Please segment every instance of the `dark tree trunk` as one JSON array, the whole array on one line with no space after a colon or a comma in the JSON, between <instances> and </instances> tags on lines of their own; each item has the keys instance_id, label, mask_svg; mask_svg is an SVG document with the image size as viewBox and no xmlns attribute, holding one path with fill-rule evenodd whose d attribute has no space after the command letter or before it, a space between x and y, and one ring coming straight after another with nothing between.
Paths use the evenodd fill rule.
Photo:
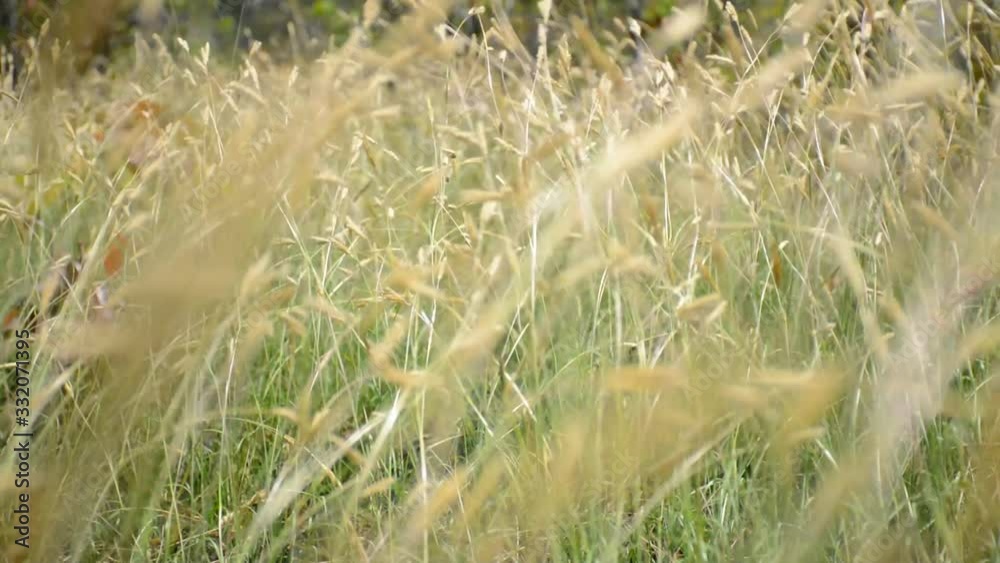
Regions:
<instances>
[{"instance_id":1,"label":"dark tree trunk","mask_svg":"<svg viewBox=\"0 0 1000 563\"><path fill-rule=\"evenodd\" d=\"M3 74L9 74L12 78L12 84L16 87L22 65L23 58L19 50L17 39L19 27L19 10L17 0L0 0L0 45L5 59L0 66L3 70Z\"/></svg>"}]
</instances>

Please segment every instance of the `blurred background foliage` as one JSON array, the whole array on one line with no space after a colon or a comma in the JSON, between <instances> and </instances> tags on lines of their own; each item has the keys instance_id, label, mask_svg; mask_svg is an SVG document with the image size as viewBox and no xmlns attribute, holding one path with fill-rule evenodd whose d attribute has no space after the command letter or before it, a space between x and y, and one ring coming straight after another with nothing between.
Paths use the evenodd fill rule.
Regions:
<instances>
[{"instance_id":1,"label":"blurred background foliage","mask_svg":"<svg viewBox=\"0 0 1000 563\"><path fill-rule=\"evenodd\" d=\"M164 33L181 35L193 42L209 41L221 43L236 41L247 43L249 38L265 42L288 39L290 23L302 38L343 40L360 20L365 0L81 0L0 0L0 20L5 36L14 33L13 26L20 26L20 35L30 35L38 30L44 20L71 11L73 6L86 6L88 11L108 19L100 27L116 34L129 36L137 26ZM556 14L580 16L592 26L607 26L633 18L648 26L655 26L685 0L554 0L553 5ZM524 38L532 35L538 10L538 0L458 0L452 10L452 23L468 19L471 10L481 6L483 19L490 19L492 10L501 9L508 15L515 30ZM778 18L785 11L787 0L739 0L732 3L739 12L752 11L757 23ZM382 17L388 21L405 12L408 4L418 0L380 0ZM705 5L710 15L718 16L723 2L719 0L694 0ZM16 18L11 10L20 12Z\"/></svg>"},{"instance_id":2,"label":"blurred background foliage","mask_svg":"<svg viewBox=\"0 0 1000 563\"><path fill-rule=\"evenodd\" d=\"M5 44L37 34L44 21L51 20L57 37L66 38L76 49L80 67L92 66L96 56L108 58L132 44L135 31L183 37L194 47L207 42L222 51L245 48L257 40L278 57L318 54L346 40L360 25L366 0L0 0L0 17L6 37ZM699 4L707 16L707 30L711 35L724 29L731 16L737 18L741 32L768 39L768 48L781 48L783 38L770 35L792 4L792 0L553 0L553 23L549 34L550 40L564 32L570 15L583 19L599 39L612 43L632 35L635 22L644 30L654 28L680 8ZM963 32L952 36L941 51L950 53L958 67L978 77L993 77L992 63L977 66L976 60L993 61L997 55L998 33L996 10L984 4L971 12L964 0L949 0L940 5L948 8L952 27ZM448 18L452 26L470 34L490 25L490 20L501 11L529 50L534 50L539 9L538 0L455 0ZM413 5L427 0L377 0L380 8L374 32L402 16ZM869 0L837 0L854 19L846 24L855 32L864 6L876 6ZM898 12L906 0L890 0L887 5Z\"/></svg>"}]
</instances>

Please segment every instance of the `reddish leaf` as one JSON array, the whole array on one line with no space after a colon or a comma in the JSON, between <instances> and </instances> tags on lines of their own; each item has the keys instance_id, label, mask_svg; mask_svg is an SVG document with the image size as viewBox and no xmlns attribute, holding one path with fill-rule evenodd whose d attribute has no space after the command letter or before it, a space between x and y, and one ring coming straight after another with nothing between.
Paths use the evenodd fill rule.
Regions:
<instances>
[{"instance_id":1,"label":"reddish leaf","mask_svg":"<svg viewBox=\"0 0 1000 563\"><path fill-rule=\"evenodd\" d=\"M14 323L19 317L21 313L21 309L20 306L14 306L7 312L3 319L3 322L0 328L4 332L8 332L14 328Z\"/></svg>"},{"instance_id":2,"label":"reddish leaf","mask_svg":"<svg viewBox=\"0 0 1000 563\"><path fill-rule=\"evenodd\" d=\"M125 256L124 252L125 240L122 235L118 235L111 243L103 261L104 270L108 276L112 276L121 270L124 264Z\"/></svg>"},{"instance_id":3,"label":"reddish leaf","mask_svg":"<svg viewBox=\"0 0 1000 563\"><path fill-rule=\"evenodd\" d=\"M783 279L783 265L780 248L777 244L773 244L771 249L772 257L771 270L774 281L776 285L780 286Z\"/></svg>"}]
</instances>

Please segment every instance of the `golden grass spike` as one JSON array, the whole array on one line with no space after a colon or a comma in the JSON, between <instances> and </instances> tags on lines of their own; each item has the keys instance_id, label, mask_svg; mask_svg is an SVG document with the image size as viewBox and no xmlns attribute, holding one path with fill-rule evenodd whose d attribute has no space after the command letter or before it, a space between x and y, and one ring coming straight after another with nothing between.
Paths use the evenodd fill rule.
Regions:
<instances>
[{"instance_id":1,"label":"golden grass spike","mask_svg":"<svg viewBox=\"0 0 1000 563\"><path fill-rule=\"evenodd\" d=\"M381 0L365 0L362 12L362 24L367 29L371 27L378 18L381 10Z\"/></svg>"},{"instance_id":2,"label":"golden grass spike","mask_svg":"<svg viewBox=\"0 0 1000 563\"><path fill-rule=\"evenodd\" d=\"M449 510L459 498L469 476L469 470L465 468L459 468L454 474L438 486L413 517L408 530L408 536L415 538L422 532L431 528L437 520Z\"/></svg>"},{"instance_id":3,"label":"golden grass spike","mask_svg":"<svg viewBox=\"0 0 1000 563\"><path fill-rule=\"evenodd\" d=\"M1000 351L1000 323L992 323L986 326L979 327L963 337L958 347L958 354L957 361L962 363L974 360L984 356L996 357L996 352Z\"/></svg>"},{"instance_id":4,"label":"golden grass spike","mask_svg":"<svg viewBox=\"0 0 1000 563\"><path fill-rule=\"evenodd\" d=\"M399 387L410 388L424 388L436 386L440 384L438 379L429 374L421 372L401 370L390 366L380 368L377 373L379 377Z\"/></svg>"},{"instance_id":5,"label":"golden grass spike","mask_svg":"<svg viewBox=\"0 0 1000 563\"><path fill-rule=\"evenodd\" d=\"M925 99L957 89L963 82L961 75L953 71L929 71L909 75L895 80L873 93L871 97L874 102L883 107L887 107Z\"/></svg>"},{"instance_id":6,"label":"golden grass spike","mask_svg":"<svg viewBox=\"0 0 1000 563\"><path fill-rule=\"evenodd\" d=\"M913 203L913 209L924 222L934 228L951 241L957 241L960 237L959 233L939 212L919 202Z\"/></svg>"},{"instance_id":7,"label":"golden grass spike","mask_svg":"<svg viewBox=\"0 0 1000 563\"><path fill-rule=\"evenodd\" d=\"M629 366L616 369L605 376L603 382L604 389L611 391L647 392L651 391L658 392L673 389L682 389L687 387L688 377L681 369L669 367L656 367L648 368L636 366Z\"/></svg>"},{"instance_id":8,"label":"golden grass spike","mask_svg":"<svg viewBox=\"0 0 1000 563\"><path fill-rule=\"evenodd\" d=\"M468 205L474 205L489 202L493 202L502 201L506 199L511 195L510 191L495 192L486 190L466 189L461 192L459 198L462 203Z\"/></svg>"},{"instance_id":9,"label":"golden grass spike","mask_svg":"<svg viewBox=\"0 0 1000 563\"><path fill-rule=\"evenodd\" d=\"M864 279L864 273L852 247L848 240L840 236L836 236L829 239L839 263L841 272L844 273L855 296L859 303L866 303L866 285Z\"/></svg>"},{"instance_id":10,"label":"golden grass spike","mask_svg":"<svg viewBox=\"0 0 1000 563\"><path fill-rule=\"evenodd\" d=\"M721 307L725 306L725 302L719 293L712 293L694 299L678 307L677 314L680 319L690 322L694 322L707 319Z\"/></svg>"},{"instance_id":11,"label":"golden grass spike","mask_svg":"<svg viewBox=\"0 0 1000 563\"><path fill-rule=\"evenodd\" d=\"M658 54L694 36L705 23L705 15L704 10L692 5L685 7L674 9L672 14L653 32L647 42L652 52Z\"/></svg>"},{"instance_id":12,"label":"golden grass spike","mask_svg":"<svg viewBox=\"0 0 1000 563\"><path fill-rule=\"evenodd\" d=\"M362 492L360 497L365 498L381 495L387 492L397 483L397 479L393 477L385 477L368 486Z\"/></svg>"},{"instance_id":13,"label":"golden grass spike","mask_svg":"<svg viewBox=\"0 0 1000 563\"><path fill-rule=\"evenodd\" d=\"M736 113L753 109L766 104L770 95L775 91L785 86L792 75L796 73L811 60L810 52L804 48L793 48L786 50L766 63L759 71L754 80L741 85L736 96L732 100L730 111Z\"/></svg>"},{"instance_id":14,"label":"golden grass spike","mask_svg":"<svg viewBox=\"0 0 1000 563\"><path fill-rule=\"evenodd\" d=\"M803 3L795 3L785 15L785 19L791 30L801 33L808 31L814 27L819 21L825 9L829 3L829 0L808 0Z\"/></svg>"},{"instance_id":15,"label":"golden grass spike","mask_svg":"<svg viewBox=\"0 0 1000 563\"><path fill-rule=\"evenodd\" d=\"M571 17L571 23L574 33L580 41L594 65L610 79L618 91L624 88L625 83L624 76L620 68L603 50L597 40L591 33L583 20L576 16Z\"/></svg>"}]
</instances>

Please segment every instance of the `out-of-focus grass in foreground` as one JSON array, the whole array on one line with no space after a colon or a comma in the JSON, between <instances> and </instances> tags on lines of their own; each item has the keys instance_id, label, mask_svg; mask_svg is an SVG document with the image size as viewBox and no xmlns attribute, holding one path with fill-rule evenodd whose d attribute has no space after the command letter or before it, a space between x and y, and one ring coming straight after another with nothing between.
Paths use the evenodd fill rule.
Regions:
<instances>
[{"instance_id":1,"label":"out-of-focus grass in foreground","mask_svg":"<svg viewBox=\"0 0 1000 563\"><path fill-rule=\"evenodd\" d=\"M0 98L0 306L45 309L34 332L31 561L975 561L996 560L1000 497L995 277L1000 272L996 102L983 70L994 64L988 47L961 22L997 22L990 12L947 13L954 44L942 54L914 8L862 13L851 3L809 1L787 15L773 35L757 37L750 22L707 30L698 11L679 10L635 61L618 55L610 39L629 35L553 18L548 45L532 59L504 25L488 25L488 48L440 41L430 30L433 5L406 17L371 47L355 36L336 52L297 68L272 64L263 49L245 53L235 66L182 41L143 43L108 75L59 84L37 63L19 89ZM4 511L14 502L14 457L6 447L0 467ZM78 260L81 268L64 298L51 308L55 278ZM4 526L5 561L26 560ZM9 399L2 420L5 433L14 427ZM955 51L972 63L954 71Z\"/></svg>"}]
</instances>

